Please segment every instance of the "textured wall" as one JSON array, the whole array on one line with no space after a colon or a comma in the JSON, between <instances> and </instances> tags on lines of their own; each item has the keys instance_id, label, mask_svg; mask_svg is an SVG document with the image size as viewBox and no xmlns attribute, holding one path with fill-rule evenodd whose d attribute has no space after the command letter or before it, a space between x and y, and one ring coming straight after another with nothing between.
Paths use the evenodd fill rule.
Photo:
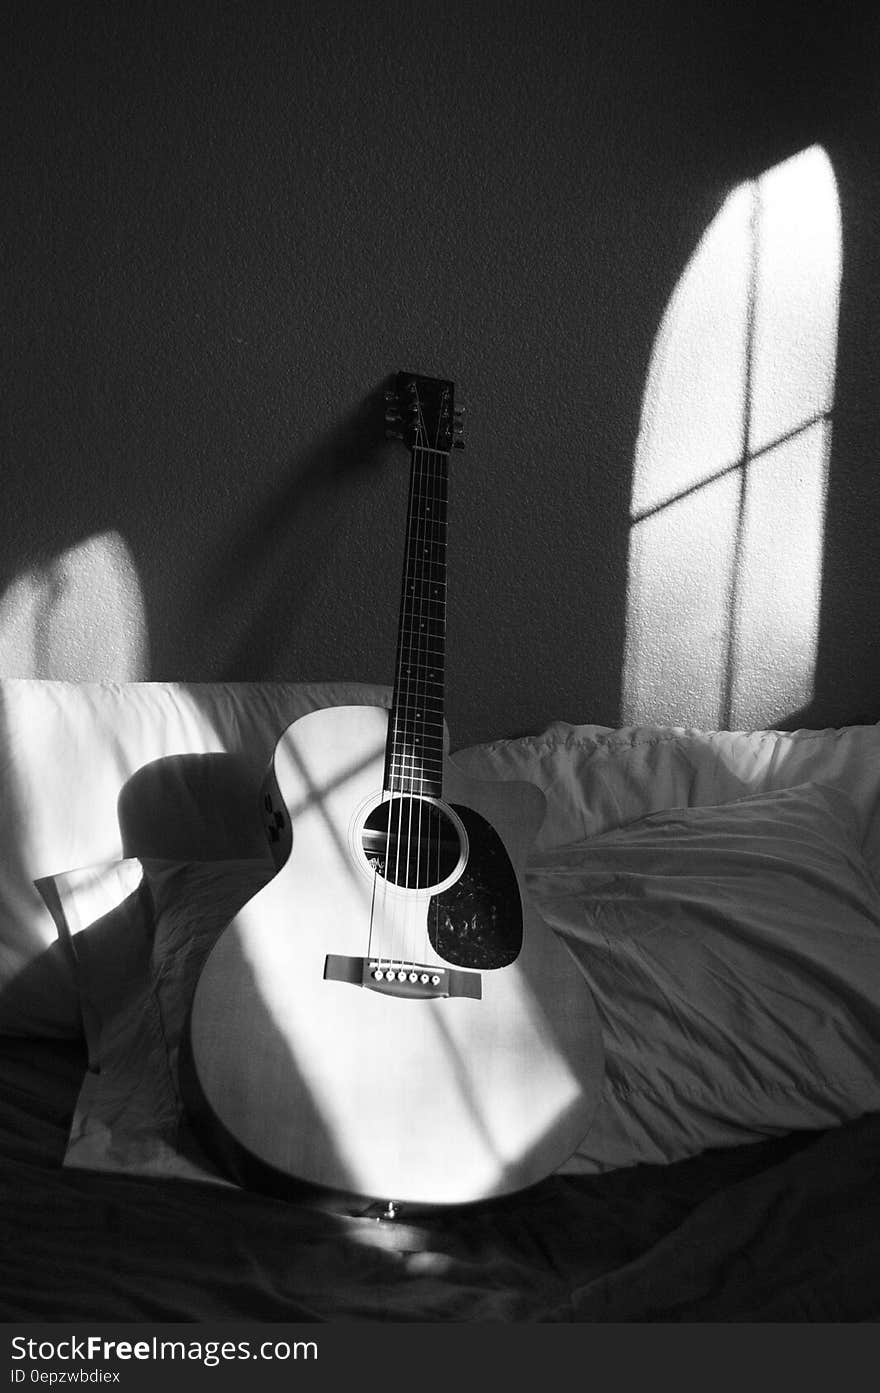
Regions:
<instances>
[{"instance_id":1,"label":"textured wall","mask_svg":"<svg viewBox=\"0 0 880 1393\"><path fill-rule=\"evenodd\" d=\"M878 514L878 104L874 77L878 30L845 32L837 7L579 0L343 3L29 3L5 5L2 88L4 148L3 479L0 663L2 670L183 679L390 679L405 503L406 452L378 442L376 394L398 367L453 377L468 408L468 451L455 457L451 497L448 710L454 744L537 729L553 717L614 723L621 719L633 468L655 338L684 269L731 189L817 142L829 155L840 192L844 260L814 696L805 708L772 716L817 726L880 716L874 559ZM693 721L704 708L663 666L628 716ZM760 680L749 712L761 716Z\"/></svg>"}]
</instances>

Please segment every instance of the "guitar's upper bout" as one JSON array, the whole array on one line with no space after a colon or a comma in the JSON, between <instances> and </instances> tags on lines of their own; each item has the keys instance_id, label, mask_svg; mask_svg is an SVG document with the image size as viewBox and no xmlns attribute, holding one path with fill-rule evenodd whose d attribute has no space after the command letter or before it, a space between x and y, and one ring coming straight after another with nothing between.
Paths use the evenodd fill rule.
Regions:
<instances>
[{"instance_id":1,"label":"guitar's upper bout","mask_svg":"<svg viewBox=\"0 0 880 1393\"><path fill-rule=\"evenodd\" d=\"M445 761L444 774L444 797L452 804L462 803L480 813L499 833L514 864L518 867L523 865L531 852L544 820L546 811L546 797L536 785L524 780L475 780L460 769L452 758Z\"/></svg>"}]
</instances>

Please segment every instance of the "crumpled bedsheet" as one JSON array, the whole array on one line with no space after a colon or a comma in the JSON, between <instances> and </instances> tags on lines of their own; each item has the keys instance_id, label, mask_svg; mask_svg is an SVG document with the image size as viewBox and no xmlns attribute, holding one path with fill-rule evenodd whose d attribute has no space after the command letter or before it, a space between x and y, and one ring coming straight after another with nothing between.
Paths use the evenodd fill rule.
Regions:
<instances>
[{"instance_id":1,"label":"crumpled bedsheet","mask_svg":"<svg viewBox=\"0 0 880 1393\"><path fill-rule=\"evenodd\" d=\"M240 1191L181 1181L159 1181L60 1169L70 1116L84 1065L83 1050L71 1044L5 1041L0 1052L0 1319L5 1321L520 1322L866 1321L880 1315L880 1112L825 1132L797 1134L715 1152L667 1166L639 1166L594 1177L554 1177L529 1191L493 1204L391 1221L335 1214Z\"/></svg>"}]
</instances>

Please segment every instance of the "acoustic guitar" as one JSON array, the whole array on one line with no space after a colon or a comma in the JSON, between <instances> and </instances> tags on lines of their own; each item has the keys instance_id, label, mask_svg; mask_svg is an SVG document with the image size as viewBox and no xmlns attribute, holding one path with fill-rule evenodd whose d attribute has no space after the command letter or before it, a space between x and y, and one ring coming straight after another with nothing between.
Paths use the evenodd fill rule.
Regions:
<instances>
[{"instance_id":1,"label":"acoustic guitar","mask_svg":"<svg viewBox=\"0 0 880 1393\"><path fill-rule=\"evenodd\" d=\"M197 1131L235 1179L277 1191L297 1182L350 1196L422 1206L463 1204L507 1194L540 1180L565 1161L588 1131L604 1075L602 1047L592 995L572 956L527 902L520 869L543 819L544 795L528 782L474 782L449 759L444 707L448 472L451 455L462 434L451 381L399 373L386 411L390 433L402 435L410 449L410 487L392 705L320 709L295 721L279 739L263 793L266 823L275 851L277 873L236 915L219 937L199 976L180 1065L184 1094Z\"/></svg>"}]
</instances>

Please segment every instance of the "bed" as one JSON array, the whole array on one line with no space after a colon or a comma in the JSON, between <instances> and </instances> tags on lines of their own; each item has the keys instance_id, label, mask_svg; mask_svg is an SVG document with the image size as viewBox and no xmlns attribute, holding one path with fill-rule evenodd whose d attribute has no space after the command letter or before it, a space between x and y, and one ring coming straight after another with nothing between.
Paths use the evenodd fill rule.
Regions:
<instances>
[{"instance_id":1,"label":"bed","mask_svg":"<svg viewBox=\"0 0 880 1393\"><path fill-rule=\"evenodd\" d=\"M750 733L550 723L541 735L455 751L454 762L472 778L537 784L546 798L545 818L527 865L528 893L590 986L605 1050L601 1097L589 1130L569 1160L535 1186L506 1198L388 1220L237 1187L202 1150L181 1101L177 1071L183 1019L202 961L226 922L274 873L260 808L260 785L277 738L293 719L324 706L388 704L388 690L354 684L70 683L21 678L0 680L0 914L0 1175L4 1262L0 1268L0 1318L7 1322L293 1322L504 1323L872 1321L880 1316L880 726Z\"/></svg>"}]
</instances>

